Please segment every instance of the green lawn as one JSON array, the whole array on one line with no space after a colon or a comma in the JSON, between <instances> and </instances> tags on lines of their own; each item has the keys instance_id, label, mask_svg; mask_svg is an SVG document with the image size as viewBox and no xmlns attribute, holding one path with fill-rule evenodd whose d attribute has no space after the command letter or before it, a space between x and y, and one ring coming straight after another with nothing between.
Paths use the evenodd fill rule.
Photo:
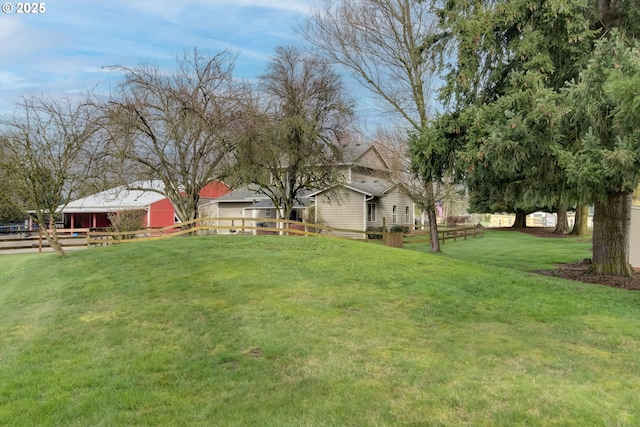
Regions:
<instances>
[{"instance_id":1,"label":"green lawn","mask_svg":"<svg viewBox=\"0 0 640 427\"><path fill-rule=\"evenodd\" d=\"M573 262L589 256L589 242L572 239L541 239L516 233L487 232L484 238L443 244L444 254L430 255L418 244L404 250L344 240L270 236L220 236L170 239L74 252L59 260L52 254L0 256L0 425L118 426L122 425L221 426L524 425L640 425L640 293L562 280L530 273L531 269L552 268L555 262Z\"/></svg>"}]
</instances>

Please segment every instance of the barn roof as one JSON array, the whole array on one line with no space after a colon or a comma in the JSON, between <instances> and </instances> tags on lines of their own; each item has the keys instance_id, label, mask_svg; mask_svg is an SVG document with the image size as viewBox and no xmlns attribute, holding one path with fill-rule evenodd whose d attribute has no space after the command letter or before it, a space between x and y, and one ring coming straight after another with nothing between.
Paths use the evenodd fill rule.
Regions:
<instances>
[{"instance_id":1,"label":"barn roof","mask_svg":"<svg viewBox=\"0 0 640 427\"><path fill-rule=\"evenodd\" d=\"M157 202L167 197L162 193L164 189L163 181L157 180L152 181L136 182L129 185L130 188L149 188L154 190L130 190L125 186L121 186L110 189L82 198L72 201L60 211L64 213L114 212L118 211L144 209L153 203Z\"/></svg>"}]
</instances>

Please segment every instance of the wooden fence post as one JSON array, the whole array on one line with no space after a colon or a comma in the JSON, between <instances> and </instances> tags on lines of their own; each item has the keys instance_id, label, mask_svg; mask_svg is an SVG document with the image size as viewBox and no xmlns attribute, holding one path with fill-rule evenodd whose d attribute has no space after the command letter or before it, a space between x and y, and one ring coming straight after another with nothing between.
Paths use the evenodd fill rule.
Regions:
<instances>
[{"instance_id":1,"label":"wooden fence post","mask_svg":"<svg viewBox=\"0 0 640 427\"><path fill-rule=\"evenodd\" d=\"M386 240L386 217L383 217L382 220L382 237L384 243Z\"/></svg>"}]
</instances>

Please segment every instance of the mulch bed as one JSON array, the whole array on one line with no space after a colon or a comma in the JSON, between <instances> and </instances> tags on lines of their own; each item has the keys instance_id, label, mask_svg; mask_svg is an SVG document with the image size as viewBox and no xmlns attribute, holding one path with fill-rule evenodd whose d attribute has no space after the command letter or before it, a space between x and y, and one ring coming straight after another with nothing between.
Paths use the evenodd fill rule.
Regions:
<instances>
[{"instance_id":1,"label":"mulch bed","mask_svg":"<svg viewBox=\"0 0 640 427\"><path fill-rule=\"evenodd\" d=\"M589 272L590 262L579 262L581 263L565 264L558 265L556 269L536 271L536 273L572 280L588 283L598 284L606 286L631 290L640 291L640 276L636 273L630 277L612 276L593 274Z\"/></svg>"},{"instance_id":2,"label":"mulch bed","mask_svg":"<svg viewBox=\"0 0 640 427\"><path fill-rule=\"evenodd\" d=\"M582 262L558 265L556 269L535 271L539 274L557 277L577 281L624 289L640 291L640 274L636 273L630 277L623 277L592 274L589 270L590 266L590 260L583 260ZM508 231L517 231L522 232L543 238L566 238L566 235L553 233L553 228L531 227L525 228L502 228L499 230Z\"/></svg>"}]
</instances>

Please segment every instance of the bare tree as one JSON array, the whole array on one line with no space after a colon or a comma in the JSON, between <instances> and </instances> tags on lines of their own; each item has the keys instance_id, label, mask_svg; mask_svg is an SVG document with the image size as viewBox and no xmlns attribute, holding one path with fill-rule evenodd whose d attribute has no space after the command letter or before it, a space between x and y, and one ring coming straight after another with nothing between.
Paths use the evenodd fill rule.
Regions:
<instances>
[{"instance_id":1,"label":"bare tree","mask_svg":"<svg viewBox=\"0 0 640 427\"><path fill-rule=\"evenodd\" d=\"M115 66L111 68L126 75L116 94L105 107L107 126L110 135L108 151L112 158L121 163L121 171L134 172L139 179L137 184L157 179L163 182L162 192L171 200L179 221L188 221L196 218L200 190L210 181L224 178L230 171L230 153L235 149L237 129L243 113L243 85L233 80L232 74L235 63L235 55L225 51L211 57L203 56L195 49L177 58L177 69L171 73L165 73L156 66L144 65L134 68ZM157 187L140 185L134 189L159 191Z\"/></svg>"},{"instance_id":2,"label":"bare tree","mask_svg":"<svg viewBox=\"0 0 640 427\"><path fill-rule=\"evenodd\" d=\"M412 133L420 139L429 127L429 108L430 84L433 67L426 53L426 37L434 34L436 22L433 15L429 13L429 2L410 0L323 0L318 8L311 16L301 30L306 39L326 58L347 68L360 83L378 97L395 113L403 119ZM426 200L425 207L429 217L431 252L440 252L437 228L433 182L441 178L432 173L424 174Z\"/></svg>"},{"instance_id":3,"label":"bare tree","mask_svg":"<svg viewBox=\"0 0 640 427\"><path fill-rule=\"evenodd\" d=\"M17 103L17 109L14 114L3 117L0 121L4 136L0 142L0 163L19 197L24 209L32 212L35 221L41 229L51 228L51 233L44 234L51 247L61 256L65 255L53 222L58 211L68 204L92 173L92 167L97 155L98 147L94 137L97 131L96 111L87 101L78 102L68 98L56 100L47 98L26 97Z\"/></svg>"},{"instance_id":4,"label":"bare tree","mask_svg":"<svg viewBox=\"0 0 640 427\"><path fill-rule=\"evenodd\" d=\"M0 223L23 221L26 215L22 208L22 204L20 202L20 195L16 192L17 188L11 181L11 178L8 171L4 167L0 167L0 188L3 188L0 192ZM4 137L0 135L0 156L2 156L3 149L2 148ZM0 160L0 166L2 166L2 160Z\"/></svg>"},{"instance_id":5,"label":"bare tree","mask_svg":"<svg viewBox=\"0 0 640 427\"><path fill-rule=\"evenodd\" d=\"M295 205L308 190L321 189L337 183L336 166L342 159L345 150L347 130L352 118L352 102L347 95L341 79L331 68L329 63L320 58L304 55L300 49L293 47L279 47L265 74L259 78L259 87L267 104L256 108L252 128L247 132L243 149L238 152L239 170L245 182L258 185L261 192L268 196L277 208L282 218L290 219Z\"/></svg>"}]
</instances>

